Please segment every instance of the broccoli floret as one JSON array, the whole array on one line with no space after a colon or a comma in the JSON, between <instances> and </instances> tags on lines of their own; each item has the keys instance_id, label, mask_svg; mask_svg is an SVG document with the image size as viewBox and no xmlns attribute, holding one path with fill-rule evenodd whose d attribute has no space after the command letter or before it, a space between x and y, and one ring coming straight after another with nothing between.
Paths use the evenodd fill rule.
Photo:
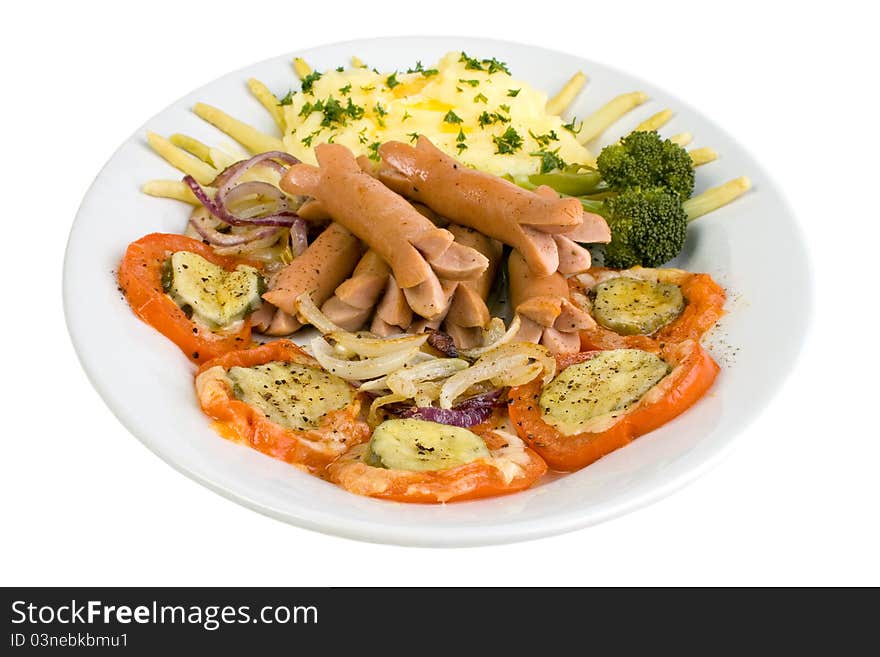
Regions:
<instances>
[{"instance_id":1,"label":"broccoli floret","mask_svg":"<svg viewBox=\"0 0 880 657\"><path fill-rule=\"evenodd\" d=\"M649 267L660 266L677 256L684 246L687 228L687 217L679 198L663 189L640 190L632 189L599 203L594 201L582 201L587 209L598 213L605 217L611 230L612 240L604 249L605 266L623 269L638 265Z\"/></svg>"},{"instance_id":2,"label":"broccoli floret","mask_svg":"<svg viewBox=\"0 0 880 657\"><path fill-rule=\"evenodd\" d=\"M691 157L685 149L667 139L662 139L656 131L644 132L640 131L629 134L618 143L604 147L597 160L597 166L602 178L610 189L620 191L635 188L649 189L662 188L684 200L690 197L694 188L694 171Z\"/></svg>"}]
</instances>

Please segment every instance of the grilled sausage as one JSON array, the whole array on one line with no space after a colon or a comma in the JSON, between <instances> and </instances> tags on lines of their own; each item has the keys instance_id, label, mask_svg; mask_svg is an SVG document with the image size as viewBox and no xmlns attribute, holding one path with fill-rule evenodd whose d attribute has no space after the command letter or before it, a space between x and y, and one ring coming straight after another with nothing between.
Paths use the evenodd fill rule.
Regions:
<instances>
[{"instance_id":1,"label":"grilled sausage","mask_svg":"<svg viewBox=\"0 0 880 657\"><path fill-rule=\"evenodd\" d=\"M444 277L457 280L470 278L482 272L489 265L484 256L473 250L453 246L453 236L446 230L437 228L406 201L361 169L351 152L340 144L321 144L314 150L320 167L301 164L291 166L281 183L281 187L289 193L304 194L313 198L306 205L317 203L330 216L364 241L389 264L399 285L407 291L419 288L411 294L407 292L407 298L415 312L430 319L445 312L442 290L432 265L434 261Z\"/></svg>"},{"instance_id":2,"label":"grilled sausage","mask_svg":"<svg viewBox=\"0 0 880 657\"><path fill-rule=\"evenodd\" d=\"M502 178L465 167L438 149L423 135L414 146L400 142L387 142L378 148L383 161L378 175L386 185L408 198L422 203L454 222L468 226L512 246L520 251L532 270L539 275L545 276L557 270L559 263L557 247L550 234L578 231L582 226L584 213L579 200L525 190Z\"/></svg>"},{"instance_id":3,"label":"grilled sausage","mask_svg":"<svg viewBox=\"0 0 880 657\"><path fill-rule=\"evenodd\" d=\"M289 315L296 315L296 298L306 292L310 293L314 302L320 306L332 295L337 286L350 275L362 252L362 244L350 231L338 224L332 222L301 255L279 272L270 283L270 290L263 295L264 299Z\"/></svg>"}]
</instances>

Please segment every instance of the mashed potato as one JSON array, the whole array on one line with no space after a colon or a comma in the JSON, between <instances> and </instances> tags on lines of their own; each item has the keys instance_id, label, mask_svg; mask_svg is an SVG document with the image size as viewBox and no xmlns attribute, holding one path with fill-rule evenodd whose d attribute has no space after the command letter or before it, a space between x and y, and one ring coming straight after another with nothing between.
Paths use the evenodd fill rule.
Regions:
<instances>
[{"instance_id":1,"label":"mashed potato","mask_svg":"<svg viewBox=\"0 0 880 657\"><path fill-rule=\"evenodd\" d=\"M427 136L435 145L469 165L494 174L526 175L566 164L589 162L592 158L558 116L546 113L547 94L510 76L504 64L495 60L476 60L460 52L452 52L443 57L434 69L426 69L419 65L408 73L381 73L364 68L352 68L313 74L304 80L303 90L289 95L283 102L284 117L288 130L284 137L285 149L305 162L314 163L313 146L323 142L334 142L347 146L356 154L378 158L377 149L381 143L392 140L413 141L420 134Z\"/></svg>"}]
</instances>

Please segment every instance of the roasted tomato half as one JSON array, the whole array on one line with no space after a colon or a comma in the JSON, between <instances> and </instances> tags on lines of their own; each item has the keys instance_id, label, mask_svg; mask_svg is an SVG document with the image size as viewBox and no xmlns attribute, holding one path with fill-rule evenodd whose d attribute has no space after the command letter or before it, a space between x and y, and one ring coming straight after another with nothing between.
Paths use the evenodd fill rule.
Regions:
<instances>
[{"instance_id":1,"label":"roasted tomato half","mask_svg":"<svg viewBox=\"0 0 880 657\"><path fill-rule=\"evenodd\" d=\"M509 413L518 434L529 446L541 455L551 468L562 471L573 471L584 467L642 435L659 427L682 413L699 400L711 386L719 370L714 360L696 341L688 341L668 346L660 351L626 348L557 355L558 369L554 378L544 386L539 379L509 391Z\"/></svg>"},{"instance_id":2,"label":"roasted tomato half","mask_svg":"<svg viewBox=\"0 0 880 657\"><path fill-rule=\"evenodd\" d=\"M699 339L722 317L726 293L708 274L692 273L676 269L650 269L638 267L620 271L598 268L569 279L573 299L594 317L596 326L581 331L581 349L585 351L606 349L631 348L659 351L664 345Z\"/></svg>"},{"instance_id":3,"label":"roasted tomato half","mask_svg":"<svg viewBox=\"0 0 880 657\"><path fill-rule=\"evenodd\" d=\"M290 341L279 340L251 349L231 352L205 363L199 368L195 382L198 399L203 411L216 421L222 435L315 474L320 474L328 464L352 447L369 439L370 427L360 418L362 402L360 394L346 381L323 370L315 360Z\"/></svg>"}]
</instances>

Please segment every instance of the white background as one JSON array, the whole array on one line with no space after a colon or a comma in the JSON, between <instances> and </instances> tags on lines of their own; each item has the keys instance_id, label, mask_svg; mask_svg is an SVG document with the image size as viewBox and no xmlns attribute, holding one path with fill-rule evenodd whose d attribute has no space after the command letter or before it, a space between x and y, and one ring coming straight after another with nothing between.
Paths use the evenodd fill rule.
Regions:
<instances>
[{"instance_id":1,"label":"white background","mask_svg":"<svg viewBox=\"0 0 880 657\"><path fill-rule=\"evenodd\" d=\"M410 2L406 3L208 2L153 1L146 3L16 3L7 7L0 27L2 216L3 360L0 577L1 585L535 585L880 584L880 431L878 427L878 299L875 261L880 247L878 178L877 19L866 3L673 2L621 3ZM565 50L651 80L715 120L756 156L774 176L806 231L815 269L816 310L808 344L787 385L723 463L686 489L646 509L593 528L531 543L459 550L432 550L363 544L300 530L239 507L182 476L150 453L118 423L86 380L66 335L61 305L61 265L67 233L81 198L102 164L130 132L177 97L228 71L287 51L353 38L414 33L497 37ZM780 245L780 267L785 267L785 245Z\"/></svg>"}]
</instances>

